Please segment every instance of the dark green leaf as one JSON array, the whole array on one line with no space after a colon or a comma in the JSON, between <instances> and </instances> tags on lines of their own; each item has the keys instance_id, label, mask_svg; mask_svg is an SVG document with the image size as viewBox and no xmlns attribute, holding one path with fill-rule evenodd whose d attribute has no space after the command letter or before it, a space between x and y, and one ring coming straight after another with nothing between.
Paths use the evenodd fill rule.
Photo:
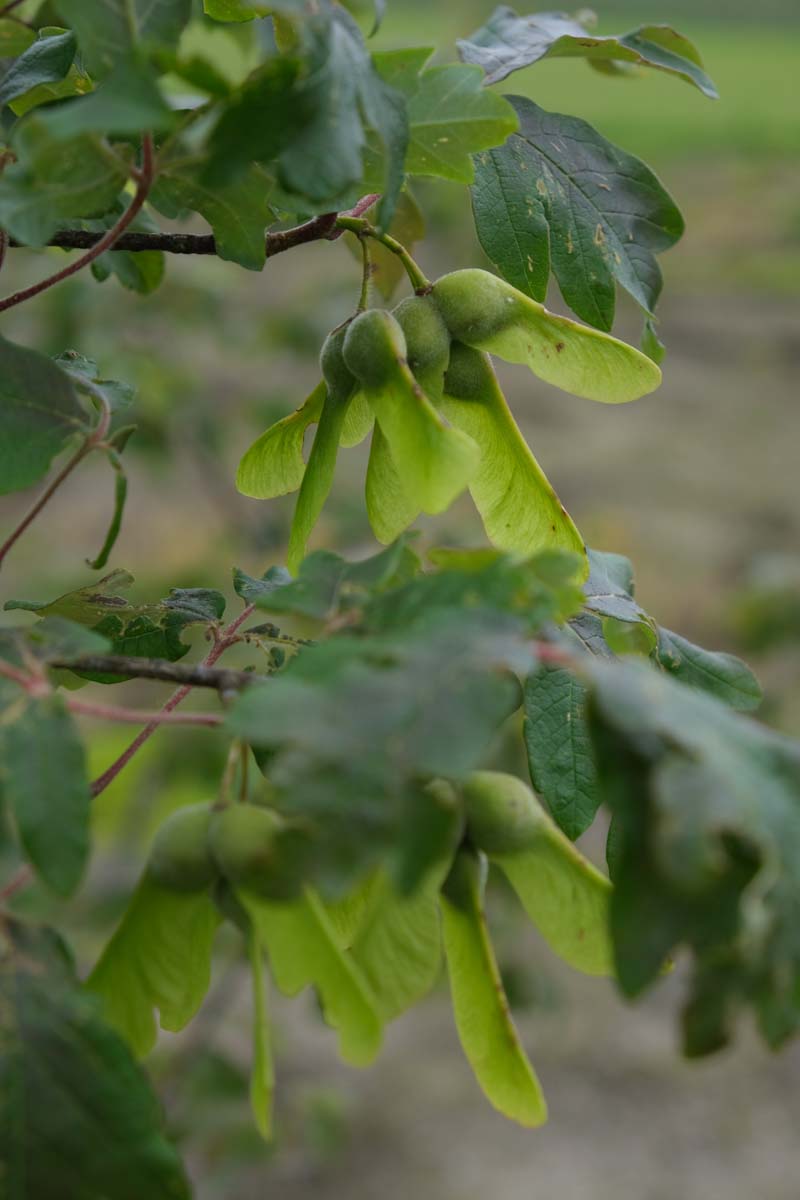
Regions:
<instances>
[{"instance_id":1,"label":"dark green leaf","mask_svg":"<svg viewBox=\"0 0 800 1200\"><path fill-rule=\"evenodd\" d=\"M152 1049L158 1035L154 1010L158 1010L161 1027L174 1032L183 1028L194 1016L207 992L210 982L212 945L220 918L208 892L177 892L165 889L145 873L132 897L120 923L87 981L88 989L102 998L106 1017L124 1037L137 1056L142 1057Z\"/></svg>"},{"instance_id":2,"label":"dark green leaf","mask_svg":"<svg viewBox=\"0 0 800 1200\"><path fill-rule=\"evenodd\" d=\"M204 172L207 182L215 184L230 182L253 162L269 163L276 157L296 132L300 116L294 91L300 68L299 60L286 56L276 56L267 59L246 81L223 109L220 117L211 134L209 145L210 161Z\"/></svg>"},{"instance_id":3,"label":"dark green leaf","mask_svg":"<svg viewBox=\"0 0 800 1200\"><path fill-rule=\"evenodd\" d=\"M40 34L38 39L14 62L0 82L0 107L23 95L42 84L57 82L65 76L75 55L76 41L73 33L67 30L54 34Z\"/></svg>"},{"instance_id":4,"label":"dark green leaf","mask_svg":"<svg viewBox=\"0 0 800 1200\"><path fill-rule=\"evenodd\" d=\"M642 664L595 664L591 668L591 726L603 795L614 816L617 838L612 923L618 977L626 994L636 994L655 978L666 955L682 944L691 950L694 966L689 1001L684 1014L685 1045L690 1054L708 1053L728 1041L737 1010L752 1005L767 1041L777 1045L800 1026L800 827L797 816L800 799L800 745L735 714L725 705Z\"/></svg>"},{"instance_id":5,"label":"dark green leaf","mask_svg":"<svg viewBox=\"0 0 800 1200\"><path fill-rule=\"evenodd\" d=\"M546 58L557 57L584 58L595 64L628 63L655 68L685 79L711 98L717 98L716 88L703 70L699 53L689 40L668 26L642 26L627 34L600 36L590 33L576 20L561 13L547 12L520 17L508 6L499 6L485 24L469 38L457 43L462 60L480 65L487 73L486 84L499 82L513 72Z\"/></svg>"},{"instance_id":6,"label":"dark green leaf","mask_svg":"<svg viewBox=\"0 0 800 1200\"><path fill-rule=\"evenodd\" d=\"M570 839L575 840L590 826L600 805L593 751L585 718L586 694L583 684L568 670L543 665L526 680L524 692L525 723L524 734L532 782L557 824Z\"/></svg>"},{"instance_id":7,"label":"dark green leaf","mask_svg":"<svg viewBox=\"0 0 800 1200\"><path fill-rule=\"evenodd\" d=\"M526 98L510 97L519 117L519 130L505 145L477 158L473 202L477 232L488 255L509 281L536 299L544 299L549 269L555 274L566 303L583 319L603 331L612 328L615 308L615 283L621 284L648 314L653 312L663 281L654 255L672 246L683 233L683 218L655 175L642 162L608 142L583 120L545 111Z\"/></svg>"},{"instance_id":8,"label":"dark green leaf","mask_svg":"<svg viewBox=\"0 0 800 1200\"><path fill-rule=\"evenodd\" d=\"M757 708L764 696L756 677L743 661L730 654L705 650L672 631L659 627L657 658L664 668L682 682L715 695L735 709L746 711Z\"/></svg>"},{"instance_id":9,"label":"dark green leaf","mask_svg":"<svg viewBox=\"0 0 800 1200\"><path fill-rule=\"evenodd\" d=\"M89 807L90 797L84 750L73 721L59 695L51 695L40 698L16 697L4 711L0 728L0 795L13 814L25 854L44 882L60 895L68 895L77 887L83 874L89 851Z\"/></svg>"},{"instance_id":10,"label":"dark green leaf","mask_svg":"<svg viewBox=\"0 0 800 1200\"><path fill-rule=\"evenodd\" d=\"M586 609L598 615L635 623L651 621L647 614L633 598L634 592L633 570L630 562L625 556L589 550L590 575L584 587Z\"/></svg>"},{"instance_id":11,"label":"dark green leaf","mask_svg":"<svg viewBox=\"0 0 800 1200\"><path fill-rule=\"evenodd\" d=\"M233 586L236 593L247 603L251 603L290 583L291 577L288 571L281 567L274 566L269 568L261 578L255 578L235 567L233 574Z\"/></svg>"},{"instance_id":12,"label":"dark green leaf","mask_svg":"<svg viewBox=\"0 0 800 1200\"><path fill-rule=\"evenodd\" d=\"M260 167L251 166L233 182L211 188L202 179L205 160L177 154L175 160L166 159L150 198L155 208L167 217L176 218L186 209L199 212L213 229L218 257L233 261L250 270L261 270L265 261L265 229L275 218L268 202L272 182Z\"/></svg>"},{"instance_id":13,"label":"dark green leaf","mask_svg":"<svg viewBox=\"0 0 800 1200\"><path fill-rule=\"evenodd\" d=\"M174 49L179 37L191 14L192 0L57 0L58 11L77 36L80 49L93 75L100 76L107 74L116 63L127 58L138 46L147 49Z\"/></svg>"},{"instance_id":14,"label":"dark green leaf","mask_svg":"<svg viewBox=\"0 0 800 1200\"><path fill-rule=\"evenodd\" d=\"M53 933L4 919L0 963L0 1073L4 1082L0 1104L0 1159L3 1169L3 1194L11 1200L84 1200L100 1196L123 1200L189 1200L190 1188L175 1150L165 1137L159 1106L145 1078L121 1039L98 1016L96 1003L80 989L62 944Z\"/></svg>"},{"instance_id":15,"label":"dark green leaf","mask_svg":"<svg viewBox=\"0 0 800 1200\"><path fill-rule=\"evenodd\" d=\"M49 469L52 459L77 435L87 436L89 430L88 413L78 397L70 379L51 359L0 337L0 493L4 494L25 488L38 481Z\"/></svg>"}]
</instances>

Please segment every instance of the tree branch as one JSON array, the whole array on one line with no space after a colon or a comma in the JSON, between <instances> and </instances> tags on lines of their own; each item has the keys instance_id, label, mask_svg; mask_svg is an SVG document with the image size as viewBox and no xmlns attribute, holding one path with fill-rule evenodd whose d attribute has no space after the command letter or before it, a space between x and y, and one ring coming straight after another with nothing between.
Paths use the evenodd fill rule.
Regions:
<instances>
[{"instance_id":1,"label":"tree branch","mask_svg":"<svg viewBox=\"0 0 800 1200\"><path fill-rule=\"evenodd\" d=\"M265 236L266 256L270 258L300 245L321 240L336 240L345 231L338 223L342 217L357 218L377 201L378 195L372 193L362 198L353 209L341 214L333 212L319 215L300 225L288 229L268 232ZM123 233L114 239L113 245L104 247L104 251L124 251L133 252L160 251L180 255L217 255L216 241L213 235L159 232L151 233L134 231ZM46 245L66 249L93 249L105 235L96 232L81 230L63 230L56 233ZM11 238L8 246L19 248L22 244Z\"/></svg>"},{"instance_id":2,"label":"tree branch","mask_svg":"<svg viewBox=\"0 0 800 1200\"><path fill-rule=\"evenodd\" d=\"M118 722L138 724L174 724L211 727L218 727L225 718L220 714L210 713L175 713L168 711L152 713L128 709L118 706L84 701L71 697L66 700L66 707L73 713L77 715Z\"/></svg>"},{"instance_id":3,"label":"tree branch","mask_svg":"<svg viewBox=\"0 0 800 1200\"><path fill-rule=\"evenodd\" d=\"M48 664L54 667L95 674L121 675L214 689L222 692L237 691L266 677L255 673L222 668L215 668L200 664L185 664L134 656L112 655L89 655L77 658L53 660Z\"/></svg>"},{"instance_id":4,"label":"tree branch","mask_svg":"<svg viewBox=\"0 0 800 1200\"><path fill-rule=\"evenodd\" d=\"M95 240L86 254L71 262L59 271L39 282L0 300L0 313L39 294L81 270L106 251L112 249L117 241L135 218L143 206L154 180L154 154L152 136L146 133L142 140L142 166L133 174L137 181L136 191L131 202L112 227L101 235L96 235Z\"/></svg>"}]
</instances>

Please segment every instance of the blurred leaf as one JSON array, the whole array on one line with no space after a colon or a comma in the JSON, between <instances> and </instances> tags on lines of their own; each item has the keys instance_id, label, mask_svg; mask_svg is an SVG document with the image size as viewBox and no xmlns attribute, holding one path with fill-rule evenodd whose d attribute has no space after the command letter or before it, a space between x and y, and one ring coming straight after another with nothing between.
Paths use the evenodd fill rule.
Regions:
<instances>
[{"instance_id":1,"label":"blurred leaf","mask_svg":"<svg viewBox=\"0 0 800 1200\"><path fill-rule=\"evenodd\" d=\"M167 105L158 87L152 70L139 58L126 58L117 65L107 79L92 94L68 102L47 113L47 130L54 138L66 140L82 133L98 133L107 136L135 135L147 130L162 132L169 129L174 122L174 113Z\"/></svg>"},{"instance_id":2,"label":"blurred leaf","mask_svg":"<svg viewBox=\"0 0 800 1200\"><path fill-rule=\"evenodd\" d=\"M36 40L36 32L22 22L12 18L0 18L0 59L11 59L23 54Z\"/></svg>"},{"instance_id":3,"label":"blurred leaf","mask_svg":"<svg viewBox=\"0 0 800 1200\"><path fill-rule=\"evenodd\" d=\"M211 188L203 183L202 176L205 160L200 158L193 160L177 151L175 160L165 159L150 197L153 206L167 217L178 218L185 209L197 211L207 220L213 231L218 256L252 270L261 270L266 259L265 242L266 227L274 221L274 213L268 203L271 181L259 167L252 166L232 183Z\"/></svg>"},{"instance_id":4,"label":"blurred leaf","mask_svg":"<svg viewBox=\"0 0 800 1200\"><path fill-rule=\"evenodd\" d=\"M600 36L590 33L579 21L561 13L546 12L520 17L508 6L499 6L486 23L468 39L456 42L463 61L477 64L486 70L486 85L497 83L516 70L524 68L544 58L561 57L580 57L599 64L628 63L656 68L684 79L712 99L717 97L716 88L703 70L699 52L689 40L668 26L660 25L641 26L627 34Z\"/></svg>"},{"instance_id":5,"label":"blurred leaf","mask_svg":"<svg viewBox=\"0 0 800 1200\"><path fill-rule=\"evenodd\" d=\"M319 420L327 389L324 381L320 382L301 407L274 424L254 442L241 459L236 478L237 489L244 495L260 499L271 498L297 490L300 486L305 472L305 461L303 457L303 443L307 428Z\"/></svg>"},{"instance_id":6,"label":"blurred leaf","mask_svg":"<svg viewBox=\"0 0 800 1200\"><path fill-rule=\"evenodd\" d=\"M478 863L469 851L461 851L443 890L441 900L442 926L454 1015L463 1050L485 1095L501 1113L527 1127L537 1127L547 1120L547 1110L539 1082L525 1054L513 1023L489 937L482 905Z\"/></svg>"},{"instance_id":7,"label":"blurred leaf","mask_svg":"<svg viewBox=\"0 0 800 1200\"><path fill-rule=\"evenodd\" d=\"M611 144L582 119L547 112L523 97L510 98L519 117L519 130L505 145L476 158L476 181L473 187L473 205L478 235L489 258L512 284L535 299L544 300L551 266L567 304L584 320L603 331L612 328L615 308L615 282L620 283L648 314L653 311L662 287L661 273L654 255L671 247L680 237L685 225L679 211L654 174L641 161Z\"/></svg>"},{"instance_id":8,"label":"blurred leaf","mask_svg":"<svg viewBox=\"0 0 800 1200\"><path fill-rule=\"evenodd\" d=\"M341 1056L354 1065L367 1065L379 1051L382 1035L381 1023L369 990L358 969L338 946L333 928L318 897L307 890L302 899L291 903L272 903L241 889L237 894L252 920L258 936L267 950L271 970L278 987L288 995L294 995L310 984L318 990L327 1023L338 1031Z\"/></svg>"},{"instance_id":9,"label":"blurred leaf","mask_svg":"<svg viewBox=\"0 0 800 1200\"><path fill-rule=\"evenodd\" d=\"M40 85L58 82L65 76L75 55L76 41L74 34L70 30L56 31L40 31L36 39L12 64L0 82L0 107L24 95Z\"/></svg>"},{"instance_id":10,"label":"blurred leaf","mask_svg":"<svg viewBox=\"0 0 800 1200\"><path fill-rule=\"evenodd\" d=\"M2 770L0 774L0 795L12 812L25 855L45 883L60 895L70 895L81 881L89 852L89 784L83 746L74 723L61 697L55 694L31 699L20 694L5 709L0 722L0 749L2 753Z\"/></svg>"},{"instance_id":11,"label":"blurred leaf","mask_svg":"<svg viewBox=\"0 0 800 1200\"><path fill-rule=\"evenodd\" d=\"M345 419L352 397L355 379L343 390L329 386L325 399L298 496L292 521L287 552L287 564L290 571L296 573L305 558L308 540L327 500L333 481L340 441Z\"/></svg>"},{"instance_id":12,"label":"blurred leaf","mask_svg":"<svg viewBox=\"0 0 800 1200\"><path fill-rule=\"evenodd\" d=\"M192 5L191 0L57 0L57 7L64 20L75 31L80 49L92 74L98 77L104 76L118 61L126 59L138 46L146 49L175 49L180 34L190 18Z\"/></svg>"},{"instance_id":13,"label":"blurred leaf","mask_svg":"<svg viewBox=\"0 0 800 1200\"><path fill-rule=\"evenodd\" d=\"M684 1012L684 1038L687 1054L711 1053L729 1039L735 1015L744 1006L753 1006L766 1041L777 1046L800 1025L800 827L796 818L800 793L800 745L741 717L716 700L639 663L610 664L595 662L591 668L591 726L603 795L614 817L618 840L611 917L617 973L624 993L635 996L654 979L664 958L681 945L689 946L693 962L689 999Z\"/></svg>"},{"instance_id":14,"label":"blurred leaf","mask_svg":"<svg viewBox=\"0 0 800 1200\"><path fill-rule=\"evenodd\" d=\"M8 493L26 488L35 483L49 470L52 459L77 435L86 436L90 431L87 411L80 401L69 377L49 358L0 337L0 493Z\"/></svg>"},{"instance_id":15,"label":"blurred leaf","mask_svg":"<svg viewBox=\"0 0 800 1200\"><path fill-rule=\"evenodd\" d=\"M270 567L261 578L257 579L234 567L233 575L233 586L236 593L247 603L251 603L260 598L291 582L291 575L283 567Z\"/></svg>"},{"instance_id":16,"label":"blurred leaf","mask_svg":"<svg viewBox=\"0 0 800 1200\"><path fill-rule=\"evenodd\" d=\"M189 1200L190 1189L174 1147L164 1138L161 1112L144 1076L117 1035L99 1019L94 1002L79 987L61 941L49 930L30 927L6 916L0 938L4 944L0 956L0 1069L4 1082L0 1104L0 1160L3 1164L4 1194L14 1200L85 1200L90 1196L112 1196L117 1200Z\"/></svg>"},{"instance_id":17,"label":"blurred leaf","mask_svg":"<svg viewBox=\"0 0 800 1200\"><path fill-rule=\"evenodd\" d=\"M4 170L0 179L0 222L13 237L26 244L43 246L65 220L101 215L114 205L128 178L128 170L124 157L110 147L96 134L84 134L63 142L53 137L49 130L45 113L29 115L15 130L13 146L18 161Z\"/></svg>"},{"instance_id":18,"label":"blurred leaf","mask_svg":"<svg viewBox=\"0 0 800 1200\"><path fill-rule=\"evenodd\" d=\"M271 1044L271 1036L261 944L256 932L252 931L248 937L253 999L253 1032L252 1036L253 1056L250 1091L251 1106L258 1131L266 1140L272 1137L272 1104L275 1080Z\"/></svg>"},{"instance_id":19,"label":"blurred leaf","mask_svg":"<svg viewBox=\"0 0 800 1200\"><path fill-rule=\"evenodd\" d=\"M157 1030L154 1010L158 1010L161 1028L175 1032L187 1025L201 1005L210 984L212 945L220 918L207 892L177 892L165 889L145 873L132 896L120 923L103 951L86 984L88 989L102 998L106 1017L121 1033L139 1058L148 1054L156 1042Z\"/></svg>"},{"instance_id":20,"label":"blurred leaf","mask_svg":"<svg viewBox=\"0 0 800 1200\"><path fill-rule=\"evenodd\" d=\"M243 0L203 0L203 12L214 20L229 22L241 22L268 15L273 8L274 4L254 5L247 3Z\"/></svg>"}]
</instances>

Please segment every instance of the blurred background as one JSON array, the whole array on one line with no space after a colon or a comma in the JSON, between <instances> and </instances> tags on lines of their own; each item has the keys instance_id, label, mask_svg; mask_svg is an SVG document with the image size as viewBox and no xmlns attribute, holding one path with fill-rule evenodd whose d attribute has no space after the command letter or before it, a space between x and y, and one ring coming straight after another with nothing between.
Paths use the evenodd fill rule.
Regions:
<instances>
[{"instance_id":1,"label":"blurred background","mask_svg":"<svg viewBox=\"0 0 800 1200\"><path fill-rule=\"evenodd\" d=\"M639 599L660 621L707 646L745 655L765 685L764 720L800 736L800 170L800 9L794 0L617 0L597 6L600 32L618 32L648 20L672 23L698 43L722 97L717 104L656 71L633 79L606 79L579 62L548 61L501 84L551 109L580 115L655 168L687 216L687 235L661 262L666 278L659 331L667 346L664 387L633 406L596 406L537 383L522 368L499 368L509 401L537 456L591 546L628 554L636 564ZM428 1200L509 1200L561 1194L572 1200L754 1200L797 1200L800 1171L800 1047L772 1058L744 1028L737 1047L698 1065L681 1061L675 1020L682 989L680 969L634 1009L624 1005L608 983L577 979L552 959L498 887L489 907L515 1015L550 1102L551 1124L533 1133L514 1128L486 1106L460 1054L444 987L392 1028L380 1062L360 1074L343 1068L310 996L274 1002L279 1078L276 1144L266 1148L251 1128L247 1106L249 998L237 937L223 936L217 982L200 1017L184 1036L164 1039L152 1063L172 1128L188 1157L200 1200L252 1200L270 1193L291 1200L401 1200L414 1193ZM73 347L139 390L133 417L140 428L125 454L132 485L123 532L110 565L133 571L138 599L157 599L170 585L228 587L232 564L256 575L283 557L293 498L260 503L238 496L233 483L237 458L266 425L298 405L318 380L317 353L327 331L351 311L360 285L356 262L341 243L305 246L256 275L213 259L170 260L162 288L148 299L81 276L11 312L2 332L50 353ZM69 914L79 955L87 965L109 930L143 861L154 824L175 806L215 792L223 748L212 733L157 736L97 805L96 834L104 852ZM92 579L84 560L102 544L113 482L100 461L86 465L10 557L4 573L4 596L46 599ZM430 43L452 58L452 41L478 27L494 6L480 0L391 0L378 48ZM436 182L416 189L430 227L417 255L427 275L485 262L473 232L466 190ZM355 555L375 548L361 500L367 452L363 446L340 457L335 494L313 541ZM467 499L423 530L426 538L478 545L480 525ZM14 250L3 270L5 291L50 269L45 258ZM91 727L93 761L100 771L127 742L127 733ZM616 334L636 342L639 320L622 295ZM242 54L234 32L217 33L220 56ZM137 703L160 703L161 685L138 684ZM24 496L4 501L2 526L31 501ZM589 835L586 851L597 856L603 840ZM32 895L28 903L47 916L47 900ZM556 291L548 304L566 311Z\"/></svg>"}]
</instances>

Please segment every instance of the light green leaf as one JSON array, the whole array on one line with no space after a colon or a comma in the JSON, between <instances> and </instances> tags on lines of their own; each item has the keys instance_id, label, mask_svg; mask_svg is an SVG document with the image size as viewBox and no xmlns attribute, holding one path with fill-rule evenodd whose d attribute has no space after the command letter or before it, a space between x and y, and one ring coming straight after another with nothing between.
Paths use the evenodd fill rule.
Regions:
<instances>
[{"instance_id":1,"label":"light green leaf","mask_svg":"<svg viewBox=\"0 0 800 1200\"><path fill-rule=\"evenodd\" d=\"M83 874L89 851L89 813L90 795L84 749L73 720L60 696L54 694L38 698L15 696L0 718L0 796L13 814L25 854L43 881L60 895L68 895L75 890Z\"/></svg>"},{"instance_id":2,"label":"light green leaf","mask_svg":"<svg viewBox=\"0 0 800 1200\"><path fill-rule=\"evenodd\" d=\"M203 10L206 15L217 21L232 22L246 22L258 17L263 17L269 14L273 6L269 4L261 5L254 5L247 3L243 0L203 0Z\"/></svg>"},{"instance_id":3,"label":"light green leaf","mask_svg":"<svg viewBox=\"0 0 800 1200\"><path fill-rule=\"evenodd\" d=\"M391 456L388 443L380 427L376 424L373 433L367 470L365 488L366 508L371 527L379 542L389 544L414 522L419 512L419 506L410 500L404 489Z\"/></svg>"},{"instance_id":4,"label":"light green leaf","mask_svg":"<svg viewBox=\"0 0 800 1200\"><path fill-rule=\"evenodd\" d=\"M85 985L102 998L107 1019L121 1032L137 1056L142 1057L149 1053L156 1041L157 1029L154 1009L159 1011L161 1028L174 1032L188 1024L202 1003L210 983L212 945L220 918L208 893L175 892L161 887L145 872L132 897L121 921Z\"/></svg>"},{"instance_id":5,"label":"light green leaf","mask_svg":"<svg viewBox=\"0 0 800 1200\"><path fill-rule=\"evenodd\" d=\"M545 307L490 273L476 269L465 269L448 274L435 282L434 293L453 338L512 362L527 365L534 374L551 384L575 395L607 403L622 403L636 399L656 389L662 380L658 366L639 351L604 333L551 313Z\"/></svg>"},{"instance_id":6,"label":"light green leaf","mask_svg":"<svg viewBox=\"0 0 800 1200\"><path fill-rule=\"evenodd\" d=\"M408 101L409 141L405 167L408 173L437 176L463 183L471 183L474 177L471 155L481 150L498 145L517 128L517 118L512 108L504 98L483 88L483 75L479 68L453 64L426 69L418 78L418 85Z\"/></svg>"},{"instance_id":7,"label":"light green leaf","mask_svg":"<svg viewBox=\"0 0 800 1200\"><path fill-rule=\"evenodd\" d=\"M171 164L169 160L165 162L150 198L154 207L168 217L175 218L187 209L197 211L207 220L213 231L218 255L251 270L261 270L266 259L265 230L275 217L268 201L272 182L260 167L252 165L229 184L209 187L201 179L206 160L199 158L192 160L181 156Z\"/></svg>"},{"instance_id":8,"label":"light green leaf","mask_svg":"<svg viewBox=\"0 0 800 1200\"><path fill-rule=\"evenodd\" d=\"M374 426L374 415L372 409L363 393L359 390L355 392L346 412L341 437L341 445L346 448L354 447L362 442Z\"/></svg>"},{"instance_id":9,"label":"light green leaf","mask_svg":"<svg viewBox=\"0 0 800 1200\"><path fill-rule=\"evenodd\" d=\"M379 1051L382 1035L381 1022L372 996L359 970L339 947L334 929L319 898L308 889L299 901L288 903L273 903L240 889L237 894L252 920L261 943L266 947L273 976L278 987L286 994L294 995L310 984L318 990L326 1022L338 1031L341 1056L353 1065L366 1065Z\"/></svg>"},{"instance_id":10,"label":"light green leaf","mask_svg":"<svg viewBox=\"0 0 800 1200\"><path fill-rule=\"evenodd\" d=\"M351 953L369 986L382 1019L388 1022L413 1005L431 990L439 971L442 954L440 922L438 908L438 893L449 864L441 863L437 869L430 871L410 895L399 895L386 874L379 874L372 902L353 942Z\"/></svg>"},{"instance_id":11,"label":"light green leaf","mask_svg":"<svg viewBox=\"0 0 800 1200\"><path fill-rule=\"evenodd\" d=\"M300 486L306 469L302 451L305 433L309 426L319 420L327 390L322 380L299 409L278 421L256 440L240 461L236 479L237 489L244 495L260 499L268 499L297 490Z\"/></svg>"},{"instance_id":12,"label":"light green leaf","mask_svg":"<svg viewBox=\"0 0 800 1200\"><path fill-rule=\"evenodd\" d=\"M306 555L308 539L320 515L332 485L339 446L345 418L352 393L344 397L332 389L328 389L319 420L316 433L300 488L291 528L287 556L287 566L292 573L297 573L300 564Z\"/></svg>"},{"instance_id":13,"label":"light green leaf","mask_svg":"<svg viewBox=\"0 0 800 1200\"><path fill-rule=\"evenodd\" d=\"M5 914L0 935L0 1119L0 1154L3 1200L85 1200L89 1197L112 1197L117 1200L189 1200L191 1190L174 1147L165 1137L160 1105L125 1043L99 1016L97 1003L78 986L66 947L52 930L25 924Z\"/></svg>"},{"instance_id":14,"label":"light green leaf","mask_svg":"<svg viewBox=\"0 0 800 1200\"><path fill-rule=\"evenodd\" d=\"M76 435L86 436L89 431L88 415L68 375L57 367L50 358L0 337L0 494L23 489L38 481L49 469L52 460Z\"/></svg>"},{"instance_id":15,"label":"light green leaf","mask_svg":"<svg viewBox=\"0 0 800 1200\"><path fill-rule=\"evenodd\" d=\"M478 863L469 852L461 851L441 895L442 929L455 1019L462 1047L480 1085L489 1100L501 1113L527 1127L537 1127L547 1120L547 1109L539 1082L525 1054L514 1026L489 937L482 905Z\"/></svg>"},{"instance_id":16,"label":"light green leaf","mask_svg":"<svg viewBox=\"0 0 800 1200\"><path fill-rule=\"evenodd\" d=\"M470 492L481 516L490 541L500 549L528 555L548 548L560 548L586 556L583 538L567 513L525 441L509 409L487 355L457 344L451 349L451 365L445 380L446 391L440 408L447 419L481 447L480 468L469 484Z\"/></svg>"},{"instance_id":17,"label":"light green leaf","mask_svg":"<svg viewBox=\"0 0 800 1200\"><path fill-rule=\"evenodd\" d=\"M191 14L192 0L57 0L58 11L77 36L80 49L93 76L102 77L120 60L127 58L135 48L174 50Z\"/></svg>"},{"instance_id":18,"label":"light green leaf","mask_svg":"<svg viewBox=\"0 0 800 1200\"><path fill-rule=\"evenodd\" d=\"M258 1130L264 1138L269 1140L272 1135L272 1107L275 1081L265 975L261 944L255 930L251 930L248 940L248 947L251 971L253 1000L252 1035L253 1062L251 1073L250 1095L251 1107Z\"/></svg>"},{"instance_id":19,"label":"light green leaf","mask_svg":"<svg viewBox=\"0 0 800 1200\"><path fill-rule=\"evenodd\" d=\"M11 59L23 54L36 40L36 32L21 22L12 17L0 20L0 59Z\"/></svg>"}]
</instances>

